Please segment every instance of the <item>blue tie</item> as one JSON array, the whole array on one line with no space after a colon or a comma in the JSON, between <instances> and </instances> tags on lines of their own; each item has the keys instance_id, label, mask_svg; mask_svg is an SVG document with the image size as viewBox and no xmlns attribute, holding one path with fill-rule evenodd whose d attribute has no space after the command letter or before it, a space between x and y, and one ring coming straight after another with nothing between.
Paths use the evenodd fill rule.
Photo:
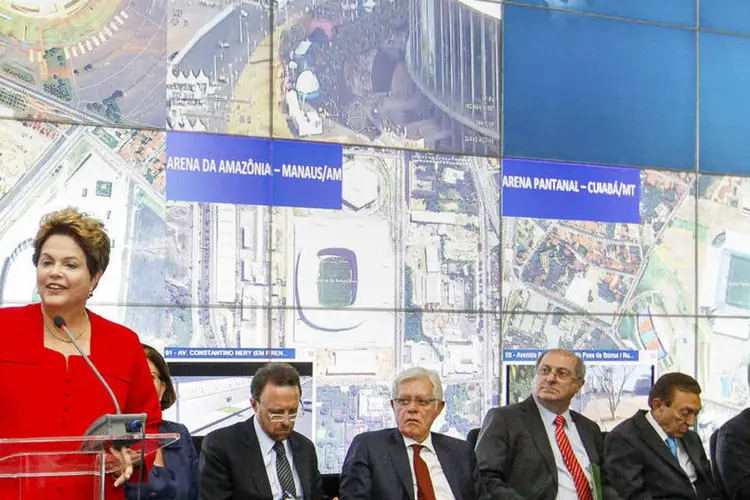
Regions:
<instances>
[{"instance_id":1,"label":"blue tie","mask_svg":"<svg viewBox=\"0 0 750 500\"><path fill-rule=\"evenodd\" d=\"M675 438L671 436L668 436L665 441L672 454L676 457L677 457L678 453L677 442Z\"/></svg>"}]
</instances>

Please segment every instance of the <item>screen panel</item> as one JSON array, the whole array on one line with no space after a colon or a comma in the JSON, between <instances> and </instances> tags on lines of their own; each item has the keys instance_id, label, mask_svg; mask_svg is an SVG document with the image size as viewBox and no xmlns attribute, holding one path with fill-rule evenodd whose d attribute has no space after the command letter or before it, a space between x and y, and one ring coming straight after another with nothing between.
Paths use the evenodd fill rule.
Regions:
<instances>
[{"instance_id":1,"label":"screen panel","mask_svg":"<svg viewBox=\"0 0 750 500\"><path fill-rule=\"evenodd\" d=\"M360 145L378 145L495 156L500 152L500 67L501 5L495 2L464 0L460 2L415 0L373 0L326 3L303 0L298 2L279 1L273 13L280 27L274 38L274 75L279 75L274 84L274 136Z\"/></svg>"},{"instance_id":2,"label":"screen panel","mask_svg":"<svg viewBox=\"0 0 750 500\"><path fill-rule=\"evenodd\" d=\"M586 367L586 375L584 385L571 402L570 409L582 414L597 423L604 432L609 431L639 410L648 408L648 396L654 381L654 353L629 351L626 360L618 359L607 361L601 361L604 357L617 358L618 351L589 351L581 354L585 357L589 356L594 359L585 361ZM534 391L535 366L533 361L514 362L512 358L529 358L534 353L530 352L504 350L505 368L504 376L506 404L518 403L529 397Z\"/></svg>"},{"instance_id":3,"label":"screen panel","mask_svg":"<svg viewBox=\"0 0 750 500\"><path fill-rule=\"evenodd\" d=\"M2 82L0 102L9 108L9 115L21 119L36 119L86 124L108 124L126 126L162 127L164 123L165 68L167 63L167 2L138 0L123 3L82 0L74 1L57 0L51 1L21 0L0 3L0 31L4 39L4 48L0 55Z\"/></svg>"},{"instance_id":4,"label":"screen panel","mask_svg":"<svg viewBox=\"0 0 750 500\"><path fill-rule=\"evenodd\" d=\"M271 21L269 1L247 2L238 0L226 1L202 0L175 0L169 2L169 17L167 33L168 59L166 66L167 127L172 130L219 133L265 137L270 137L271 51Z\"/></svg>"},{"instance_id":5,"label":"screen panel","mask_svg":"<svg viewBox=\"0 0 750 500\"><path fill-rule=\"evenodd\" d=\"M504 309L544 313L637 314L645 310L658 315L689 315L695 313L695 241L696 179L694 174L649 170L640 170L546 162L506 161L503 168L503 292ZM635 194L603 189L616 185L631 185ZM607 176L607 181L585 181L593 174ZM608 197L613 200L612 205L599 205L600 201ZM546 218L529 217L525 214L541 215Z\"/></svg>"}]
</instances>

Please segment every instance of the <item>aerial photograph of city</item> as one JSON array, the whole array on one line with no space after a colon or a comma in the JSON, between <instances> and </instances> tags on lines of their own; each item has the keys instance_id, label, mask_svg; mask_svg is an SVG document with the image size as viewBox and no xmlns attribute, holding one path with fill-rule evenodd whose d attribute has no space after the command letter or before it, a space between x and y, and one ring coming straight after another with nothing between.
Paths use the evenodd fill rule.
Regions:
<instances>
[{"instance_id":1,"label":"aerial photograph of city","mask_svg":"<svg viewBox=\"0 0 750 500\"><path fill-rule=\"evenodd\" d=\"M695 257L695 175L668 171L641 171L641 225L504 217L502 234L504 322L503 335L505 348L558 347L562 348L657 350L661 369L694 371Z\"/></svg>"},{"instance_id":2,"label":"aerial photograph of city","mask_svg":"<svg viewBox=\"0 0 750 500\"><path fill-rule=\"evenodd\" d=\"M165 122L165 69L167 60L166 0L95 1L91 0L13 0L0 2L0 100L6 117L98 124L114 124L130 126L163 127Z\"/></svg>"}]
</instances>

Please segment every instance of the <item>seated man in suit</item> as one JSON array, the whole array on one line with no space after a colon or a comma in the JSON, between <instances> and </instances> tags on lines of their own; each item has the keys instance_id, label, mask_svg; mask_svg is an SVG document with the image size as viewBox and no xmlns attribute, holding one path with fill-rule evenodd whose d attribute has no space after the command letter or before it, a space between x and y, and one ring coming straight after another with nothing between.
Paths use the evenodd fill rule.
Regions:
<instances>
[{"instance_id":1,"label":"seated man in suit","mask_svg":"<svg viewBox=\"0 0 750 500\"><path fill-rule=\"evenodd\" d=\"M595 494L598 499L617 499L617 494L608 486L607 477L599 467L602 459L602 433L596 423L569 409L571 400L584 384L585 368L583 361L570 351L555 348L544 353L537 359L532 396L519 403L490 410L485 418L476 447L477 464L489 498L508 500L593 500Z\"/></svg>"},{"instance_id":2,"label":"seated man in suit","mask_svg":"<svg viewBox=\"0 0 750 500\"><path fill-rule=\"evenodd\" d=\"M695 424L696 417L701 408L700 386L695 379L685 374L675 372L666 374L659 378L649 394L650 411L640 410L633 416L618 425L606 436L604 444L605 468L619 495L624 499L676 499L704 500L712 496L712 477L710 467L700 437L689 428Z\"/></svg>"},{"instance_id":3,"label":"seated man in suit","mask_svg":"<svg viewBox=\"0 0 750 500\"><path fill-rule=\"evenodd\" d=\"M725 423L711 436L711 463L715 486L715 490L722 490L721 496L714 493L713 499L725 498L731 500L750 499L750 408L746 408L742 412ZM750 365L748 371L748 382L750 385Z\"/></svg>"},{"instance_id":4,"label":"seated man in suit","mask_svg":"<svg viewBox=\"0 0 750 500\"><path fill-rule=\"evenodd\" d=\"M382 500L473 500L483 498L475 465L474 453L467 442L430 431L432 423L444 408L443 389L439 376L435 371L417 367L406 370L397 376L393 384L391 405L397 421L398 428L363 433L356 436L350 446L341 472L340 500Z\"/></svg>"},{"instance_id":5,"label":"seated man in suit","mask_svg":"<svg viewBox=\"0 0 750 500\"><path fill-rule=\"evenodd\" d=\"M750 408L746 408L738 415L725 423L711 437L711 471L714 476L714 489L722 492L721 496L714 493L713 499L725 498L732 500L750 498ZM748 366L747 381L750 386L750 366Z\"/></svg>"},{"instance_id":6,"label":"seated man in suit","mask_svg":"<svg viewBox=\"0 0 750 500\"><path fill-rule=\"evenodd\" d=\"M295 368L285 363L269 363L256 372L251 381L251 403L255 415L247 420L209 433L203 441L200 459L200 500L273 500L303 498L307 500L319 500L323 497L315 447L309 439L293 430L296 421L301 415L301 387L299 375Z\"/></svg>"}]
</instances>

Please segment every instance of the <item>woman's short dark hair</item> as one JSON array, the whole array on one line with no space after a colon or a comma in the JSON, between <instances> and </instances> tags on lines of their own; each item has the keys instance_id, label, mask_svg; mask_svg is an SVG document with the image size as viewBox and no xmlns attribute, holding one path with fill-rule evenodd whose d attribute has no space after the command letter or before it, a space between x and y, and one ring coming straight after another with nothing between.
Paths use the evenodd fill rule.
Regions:
<instances>
[{"instance_id":1,"label":"woman's short dark hair","mask_svg":"<svg viewBox=\"0 0 750 500\"><path fill-rule=\"evenodd\" d=\"M172 381L168 365L162 356L157 350L150 346L145 344L141 344L148 360L153 364L157 371L159 378L165 385L165 391L161 398L160 403L162 410L165 410L171 407L176 401L177 396Z\"/></svg>"},{"instance_id":2,"label":"woman's short dark hair","mask_svg":"<svg viewBox=\"0 0 750 500\"><path fill-rule=\"evenodd\" d=\"M34 250L32 261L35 267L38 265L43 245L51 235L64 235L73 238L85 255L88 269L91 279L99 272L104 272L108 267L110 256L111 242L104 228L103 222L73 208L68 208L46 214L42 220L34 241Z\"/></svg>"},{"instance_id":3,"label":"woman's short dark hair","mask_svg":"<svg viewBox=\"0 0 750 500\"><path fill-rule=\"evenodd\" d=\"M673 372L662 375L653 386L650 392L648 402L650 408L654 399L659 399L667 406L671 406L675 391L680 391L697 395L701 395L701 388L699 383L692 377L686 374L678 372Z\"/></svg>"},{"instance_id":4,"label":"woman's short dark hair","mask_svg":"<svg viewBox=\"0 0 750 500\"><path fill-rule=\"evenodd\" d=\"M299 373L293 366L287 363L279 362L271 362L258 369L252 378L251 387L251 393L252 397L256 402L260 402L261 395L265 387L269 382L277 386L296 386L301 394L302 393Z\"/></svg>"}]
</instances>

